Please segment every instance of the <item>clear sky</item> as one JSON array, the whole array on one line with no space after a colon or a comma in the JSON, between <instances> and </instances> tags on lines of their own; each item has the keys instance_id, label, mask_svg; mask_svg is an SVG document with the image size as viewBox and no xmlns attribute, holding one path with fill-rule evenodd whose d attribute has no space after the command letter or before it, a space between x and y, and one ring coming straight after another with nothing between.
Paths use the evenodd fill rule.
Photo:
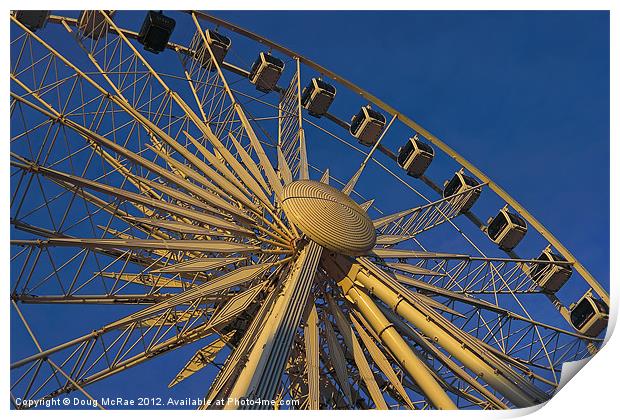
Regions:
<instances>
[{"instance_id":1,"label":"clear sky","mask_svg":"<svg viewBox=\"0 0 620 420\"><path fill-rule=\"evenodd\" d=\"M301 53L364 88L407 115L453 147L505 189L547 227L605 285L609 280L609 14L604 12L471 12L225 12L214 13Z\"/></svg>"},{"instance_id":2,"label":"clear sky","mask_svg":"<svg viewBox=\"0 0 620 420\"><path fill-rule=\"evenodd\" d=\"M609 284L609 15L605 12L213 12L218 16L251 30L302 54L359 85L415 120L454 148L505 189L556 235L606 288ZM179 357L168 355L93 386L93 393L138 396L171 395L204 396L208 376L196 375L169 392L160 377L172 378L197 346L192 346ZM138 31L143 15L138 12L133 29ZM211 367L204 375L213 375L216 371Z\"/></svg>"}]
</instances>

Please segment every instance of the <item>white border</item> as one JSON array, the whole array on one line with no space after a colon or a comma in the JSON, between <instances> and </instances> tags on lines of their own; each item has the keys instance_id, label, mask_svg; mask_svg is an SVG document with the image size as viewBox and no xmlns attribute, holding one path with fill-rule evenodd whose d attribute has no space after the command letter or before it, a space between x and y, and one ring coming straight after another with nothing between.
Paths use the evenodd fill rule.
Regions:
<instances>
[{"instance_id":1,"label":"white border","mask_svg":"<svg viewBox=\"0 0 620 420\"><path fill-rule=\"evenodd\" d=\"M380 7L387 10L557 10L560 4L562 10L610 10L611 28L611 98L611 138L616 140L611 142L610 148L611 168L611 185L617 187L620 169L612 164L618 160L618 120L612 117L618 114L618 75L620 71L618 63L620 8L617 1L603 0L577 1L526 0L514 1L471 0L466 2L454 0L430 1L410 0L406 1L388 0L373 0L346 1L338 0L288 1L264 0L260 1L220 0L198 1L178 0L173 2L159 0L130 2L115 0L87 4L92 8L117 9L168 9L172 6L177 9L182 9L271 10L279 9L292 10L339 10L348 9L371 10ZM617 337L608 342L602 351L587 364L578 375L578 379L570 381L542 410L528 409L500 412L418 412L328 411L308 413L294 412L285 414L310 418L328 416L366 418L379 416L394 417L404 416L470 419L514 417L531 413L531 418L540 419L549 416L556 418L610 418L617 409L618 389L620 344ZM43 416L47 418L83 418L85 412L56 410L17 412L9 410L9 391L8 368L10 364L8 346L9 305L5 304L1 313L0 336L3 344L0 348L2 380L1 394L5 399L4 409L10 417L31 418ZM8 207L5 203L0 210L0 237L5 238L0 245L0 259L4 268L0 298L0 302L9 302L9 250ZM25 0L19 1L9 0L4 11L5 17L11 8L68 10L84 8L84 1L62 0L51 2ZM171 416L211 416L215 413L194 412L140 411L106 411L118 415L154 419L167 419ZM1 195L5 200L9 200L9 143L6 137L0 144L0 155L4 158L0 170L3 181L0 185ZM618 308L617 279L620 273L617 266L611 266L611 312L610 331L616 325ZM1 44L4 57L0 74L7 74L9 70L9 30L8 19L0 26ZM232 413L217 412L216 417L245 417L262 418L283 415L274 412ZM612 217L611 224L611 262L618 259L618 222ZM611 215L620 215L620 208L617 194L611 194ZM2 87L2 96L7 105L10 90L8 77ZM2 108L2 127L9 127L8 106ZM89 416L104 416L103 412L90 411Z\"/></svg>"}]
</instances>

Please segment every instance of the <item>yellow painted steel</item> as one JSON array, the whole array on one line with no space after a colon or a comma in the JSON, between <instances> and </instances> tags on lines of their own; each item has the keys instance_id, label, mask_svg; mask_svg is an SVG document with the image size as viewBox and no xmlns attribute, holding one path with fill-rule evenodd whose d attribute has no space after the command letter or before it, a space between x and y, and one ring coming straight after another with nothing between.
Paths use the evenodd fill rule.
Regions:
<instances>
[{"instance_id":1,"label":"yellow painted steel","mask_svg":"<svg viewBox=\"0 0 620 420\"><path fill-rule=\"evenodd\" d=\"M158 165L94 132L93 132L71 120L60 118L58 122L74 130L87 139L95 141L99 144L108 148L124 156L131 161L135 162L159 175L175 184L179 185L200 197L206 201L225 210L225 211L248 220L254 221L237 207L215 194L206 194L206 190L167 170ZM55 119L59 118L59 114L42 109L31 102L15 94L11 93L12 97L47 116ZM207 187L214 186L205 178L201 176L197 180ZM152 202L159 202L160 200L151 199ZM168 155L160 155L165 159ZM226 196L225 192L221 192L221 195ZM183 166L177 162L177 167ZM136 118L142 118L136 115ZM157 153L157 149L153 150Z\"/></svg>"},{"instance_id":2,"label":"yellow painted steel","mask_svg":"<svg viewBox=\"0 0 620 420\"><path fill-rule=\"evenodd\" d=\"M322 264L339 284L344 294L356 307L368 322L384 344L395 356L402 367L406 370L435 408L440 409L457 409L457 407L434 377L429 367L420 360L409 346L383 314L369 296L354 284L355 276L350 277L351 273L342 269L333 258L323 258Z\"/></svg>"},{"instance_id":3,"label":"yellow painted steel","mask_svg":"<svg viewBox=\"0 0 620 420\"><path fill-rule=\"evenodd\" d=\"M254 303L259 293L263 291L268 282L264 281L244 291L236 294L227 301L222 307L215 312L206 324L209 327L213 328L218 325L224 324L235 320L239 316L246 312L250 304Z\"/></svg>"},{"instance_id":4,"label":"yellow painted steel","mask_svg":"<svg viewBox=\"0 0 620 420\"><path fill-rule=\"evenodd\" d=\"M420 308L423 304L414 306L401 295L359 264L354 263L340 256L333 259L333 265L337 265L350 279L366 289L382 301L398 315L407 320L424 334L429 337L460 361L480 378L511 401L516 407L529 407L543 402L542 398L537 398L525 389L525 380L521 383L515 382L517 375L507 366L496 360L490 363L492 356L483 350L479 351L473 339L468 342L465 337L455 337L448 328L443 328L441 322L449 323L445 319L428 307L428 311Z\"/></svg>"},{"instance_id":5,"label":"yellow painted steel","mask_svg":"<svg viewBox=\"0 0 620 420\"><path fill-rule=\"evenodd\" d=\"M207 272L220 269L228 265L238 263L248 259L246 257L220 258L216 257L204 257L198 258L188 259L176 264L168 265L164 267L151 270L151 273L194 273Z\"/></svg>"},{"instance_id":6,"label":"yellow painted steel","mask_svg":"<svg viewBox=\"0 0 620 420\"><path fill-rule=\"evenodd\" d=\"M278 144L277 148L278 160L278 169L281 178L285 186L291 183L293 179L292 173L290 168L286 160L281 148Z\"/></svg>"},{"instance_id":7,"label":"yellow painted steel","mask_svg":"<svg viewBox=\"0 0 620 420\"><path fill-rule=\"evenodd\" d=\"M366 386L368 393L374 402L377 409L387 410L388 408L377 382L364 354L363 350L348 321L340 308L328 293L326 296L330 310L334 316L339 330L343 338L348 351L352 355L359 372L359 374Z\"/></svg>"},{"instance_id":8,"label":"yellow painted steel","mask_svg":"<svg viewBox=\"0 0 620 420\"><path fill-rule=\"evenodd\" d=\"M270 185L276 196L279 198L282 189L282 185L275 172L263 148L241 106L236 100L235 96L230 89L227 82L217 61L214 56L205 34L198 21L195 14L192 12L192 17L196 26L197 30L201 35L204 44L212 59L212 62L219 75L224 87L230 98L233 104L233 108L239 117L240 121L248 136L254 150L258 157L264 172Z\"/></svg>"},{"instance_id":9,"label":"yellow painted steel","mask_svg":"<svg viewBox=\"0 0 620 420\"><path fill-rule=\"evenodd\" d=\"M503 189L486 175L448 145L410 118L355 84L298 53L251 32L226 21L202 12L192 12L198 17L212 22L263 44L290 57L296 58L302 63L315 70L319 73L336 81L390 114L397 116L399 120L426 138L433 144L477 177L516 211L532 226L561 254L569 261L573 263L576 270L600 297L609 305L609 294L596 280L591 274L553 234L548 230L521 205Z\"/></svg>"},{"instance_id":10,"label":"yellow painted steel","mask_svg":"<svg viewBox=\"0 0 620 420\"><path fill-rule=\"evenodd\" d=\"M298 114L299 136L299 154L300 152L299 160L300 158L299 167L299 179L309 179L309 170L305 138L305 132L302 125L303 119L302 115L301 94L301 88L300 81L301 77L300 68L300 63L298 58L296 58L297 74L297 104Z\"/></svg>"},{"instance_id":11,"label":"yellow painted steel","mask_svg":"<svg viewBox=\"0 0 620 420\"><path fill-rule=\"evenodd\" d=\"M119 281L142 284L151 287L182 288L186 284L181 281L168 278L160 275L127 273L115 272L100 272L99 274L103 277L110 278Z\"/></svg>"},{"instance_id":12,"label":"yellow painted steel","mask_svg":"<svg viewBox=\"0 0 620 420\"><path fill-rule=\"evenodd\" d=\"M304 337L308 392L308 409L317 410L320 408L320 382L319 339L318 315L314 304L312 304L307 316L306 323L304 327Z\"/></svg>"},{"instance_id":13,"label":"yellow painted steel","mask_svg":"<svg viewBox=\"0 0 620 420\"><path fill-rule=\"evenodd\" d=\"M169 92L170 96L182 109L203 134L213 145L218 153L226 159L232 157L231 153L226 154L225 149L226 149L213 133L207 124L198 117L176 92L170 89L142 56L134 46L128 41L127 36L121 29L117 27L107 13L102 12L110 27L114 29L136 56L165 90ZM237 190L235 186L231 186L225 177L221 177L218 173L203 165L199 167L210 172L204 174L209 175L232 195L260 216L260 212L250 200L249 202L242 191ZM138 119L153 132L157 133L159 137L170 144L170 140L174 141L155 125L130 106L126 111ZM218 66L218 71L222 79L224 86L234 102L234 98ZM182 151L176 150L194 164L201 162L191 155L187 156ZM232 182L243 189L243 185L239 184L235 176ZM267 210L272 212L273 208L267 199ZM274 219L286 230L286 226L277 218ZM212 53L205 39L205 43L211 55ZM201 30L203 40L205 35ZM267 219L264 219L266 223L270 224ZM228 162L234 167L234 163ZM197 26L199 22L195 21Z\"/></svg>"},{"instance_id":14,"label":"yellow painted steel","mask_svg":"<svg viewBox=\"0 0 620 420\"><path fill-rule=\"evenodd\" d=\"M368 333L364 329L353 315L350 313L349 318L356 331L357 331L361 340L375 364L388 380L394 389L404 401L408 408L413 410L416 408L410 398L396 373L387 358L375 343ZM372 329L360 315L359 320L365 324L367 329L374 334ZM377 336L377 341L380 341Z\"/></svg>"},{"instance_id":15,"label":"yellow painted steel","mask_svg":"<svg viewBox=\"0 0 620 420\"><path fill-rule=\"evenodd\" d=\"M255 394L265 389L265 381L270 381L276 374L278 378L282 372L271 371L275 367L284 369L294 332L301 317L306 304L322 250L319 245L311 242L301 250L298 257L287 275L280 292L267 317L263 330L258 334L245 364L228 395L228 402L232 399L233 403L226 405L225 409L235 409L240 408L234 402L251 396L262 397L272 399L274 395L261 395ZM295 299L301 297L301 302ZM282 354L282 347L286 348ZM278 360L283 363L273 362Z\"/></svg>"},{"instance_id":16,"label":"yellow painted steel","mask_svg":"<svg viewBox=\"0 0 620 420\"><path fill-rule=\"evenodd\" d=\"M329 353L329 364L332 366L335 373L335 378L345 396L351 405L353 405L355 400L354 400L351 387L348 381L349 377L347 366L347 362L341 345L336 336L330 321L324 313L323 318L324 334L328 345Z\"/></svg>"},{"instance_id":17,"label":"yellow painted steel","mask_svg":"<svg viewBox=\"0 0 620 420\"><path fill-rule=\"evenodd\" d=\"M376 237L372 222L364 210L353 200L337 189L326 184L311 180L299 180L289 184L283 189L281 204L287 218L307 236L327 249L348 255L364 255L374 246Z\"/></svg>"},{"instance_id":18,"label":"yellow painted steel","mask_svg":"<svg viewBox=\"0 0 620 420\"><path fill-rule=\"evenodd\" d=\"M169 389L210 364L214 361L221 349L222 350L233 335L235 331L232 331L216 339L206 346L200 349L192 356L181 370L168 385Z\"/></svg>"},{"instance_id":19,"label":"yellow painted steel","mask_svg":"<svg viewBox=\"0 0 620 420\"><path fill-rule=\"evenodd\" d=\"M243 182L262 203L268 207L273 208L267 196L254 178L250 175L239 161L233 157L229 150L224 147L218 147L221 143L214 134L213 136L209 136L209 139L214 146L217 153L222 156L240 178ZM233 183L236 178L234 174L229 170L199 142L194 139L189 133L185 132L185 133L188 138L200 152L212 162L222 173L227 174L228 179Z\"/></svg>"},{"instance_id":20,"label":"yellow painted steel","mask_svg":"<svg viewBox=\"0 0 620 420\"><path fill-rule=\"evenodd\" d=\"M438 360L453 372L456 376L460 378L488 400L489 406L498 409L507 409L510 407L493 393L483 384L479 382L474 378L464 369L460 366L451 358L447 356L431 343L424 338L421 334L407 324L395 314L391 311L387 309L382 309L386 316L402 334L410 337L428 353Z\"/></svg>"},{"instance_id":21,"label":"yellow painted steel","mask_svg":"<svg viewBox=\"0 0 620 420\"><path fill-rule=\"evenodd\" d=\"M229 133L229 138L234 145L236 150L242 161L246 166L256 180L261 186L265 191L270 192L271 190L261 173L260 170L252 158L246 150L242 146L233 134Z\"/></svg>"}]
</instances>

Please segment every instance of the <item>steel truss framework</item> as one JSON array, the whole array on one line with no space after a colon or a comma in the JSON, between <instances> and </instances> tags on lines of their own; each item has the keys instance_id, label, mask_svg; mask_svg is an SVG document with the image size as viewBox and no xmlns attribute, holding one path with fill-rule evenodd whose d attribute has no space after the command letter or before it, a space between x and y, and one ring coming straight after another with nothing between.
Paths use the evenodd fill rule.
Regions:
<instances>
[{"instance_id":1,"label":"steel truss framework","mask_svg":"<svg viewBox=\"0 0 620 420\"><path fill-rule=\"evenodd\" d=\"M12 313L35 344L29 356L14 358L11 365L11 397L16 408L24 408L15 402L77 392L89 398L88 385L195 342L204 344L189 361L180 361L178 376L164 379L174 386L213 364L219 371L203 391L207 400L226 397L298 400L300 409L355 408L465 408L498 409L529 406L549 399L557 388L563 363L583 358L596 351L602 340L579 334L564 321L567 311L560 298L543 292L529 275L536 264L554 264L511 255L487 256L480 238L459 227L463 218L482 226L474 213L461 211L477 187L500 196L576 269L569 283L586 285L608 303L607 293L558 241L503 190L444 143L405 116L349 82L284 47L201 12L180 13L175 17L196 30L186 45L169 43L166 58L177 61L175 74L158 71L151 56L140 48L134 31L119 27L107 12L100 12L103 18L98 38L85 36L74 17L52 15L47 29L35 33L11 16L11 295ZM281 207L284 187L296 180L312 178L337 186L375 214L376 246L364 256L350 257L325 249L305 236L286 216ZM432 179L405 180L393 166L374 155L396 156L382 142L395 124L413 128L480 180L478 186L446 198L433 197L420 189L421 182L438 190ZM375 146L364 150L330 117L318 120L307 116L301 105L301 83L318 73L359 94L389 115L387 128ZM263 94L248 88L248 71L232 63L217 61L204 35L215 24L285 55L293 71L275 92ZM132 313L62 343L41 343L23 311L31 304L83 305L86 315L93 305L130 305ZM421 202L389 215L380 211L381 196L365 197L357 190L364 171L385 171ZM358 171L340 180L313 158L313 143L306 140L310 129L363 154ZM469 252L446 252L423 245L437 234L457 238ZM530 312L539 303L550 307L543 317ZM57 43L46 40L47 30L55 30Z\"/></svg>"}]
</instances>

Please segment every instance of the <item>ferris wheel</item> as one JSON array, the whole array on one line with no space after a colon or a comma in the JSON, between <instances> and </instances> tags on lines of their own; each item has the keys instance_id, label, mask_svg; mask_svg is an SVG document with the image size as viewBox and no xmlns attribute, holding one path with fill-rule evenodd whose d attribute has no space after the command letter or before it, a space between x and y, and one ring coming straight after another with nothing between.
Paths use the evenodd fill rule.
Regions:
<instances>
[{"instance_id":1,"label":"ferris wheel","mask_svg":"<svg viewBox=\"0 0 620 420\"><path fill-rule=\"evenodd\" d=\"M549 400L558 387L563 363L591 356L600 348L608 319L609 294L576 258L518 202L456 151L408 117L352 83L295 52L229 22L203 12L17 11L11 13L11 342L11 399L15 408L29 408L27 401L46 401L71 392L104 407L92 387L170 354L176 375L158 378L165 389L195 380L203 399L196 406L201 409L268 408L315 409L501 409L527 407Z\"/></svg>"}]
</instances>

